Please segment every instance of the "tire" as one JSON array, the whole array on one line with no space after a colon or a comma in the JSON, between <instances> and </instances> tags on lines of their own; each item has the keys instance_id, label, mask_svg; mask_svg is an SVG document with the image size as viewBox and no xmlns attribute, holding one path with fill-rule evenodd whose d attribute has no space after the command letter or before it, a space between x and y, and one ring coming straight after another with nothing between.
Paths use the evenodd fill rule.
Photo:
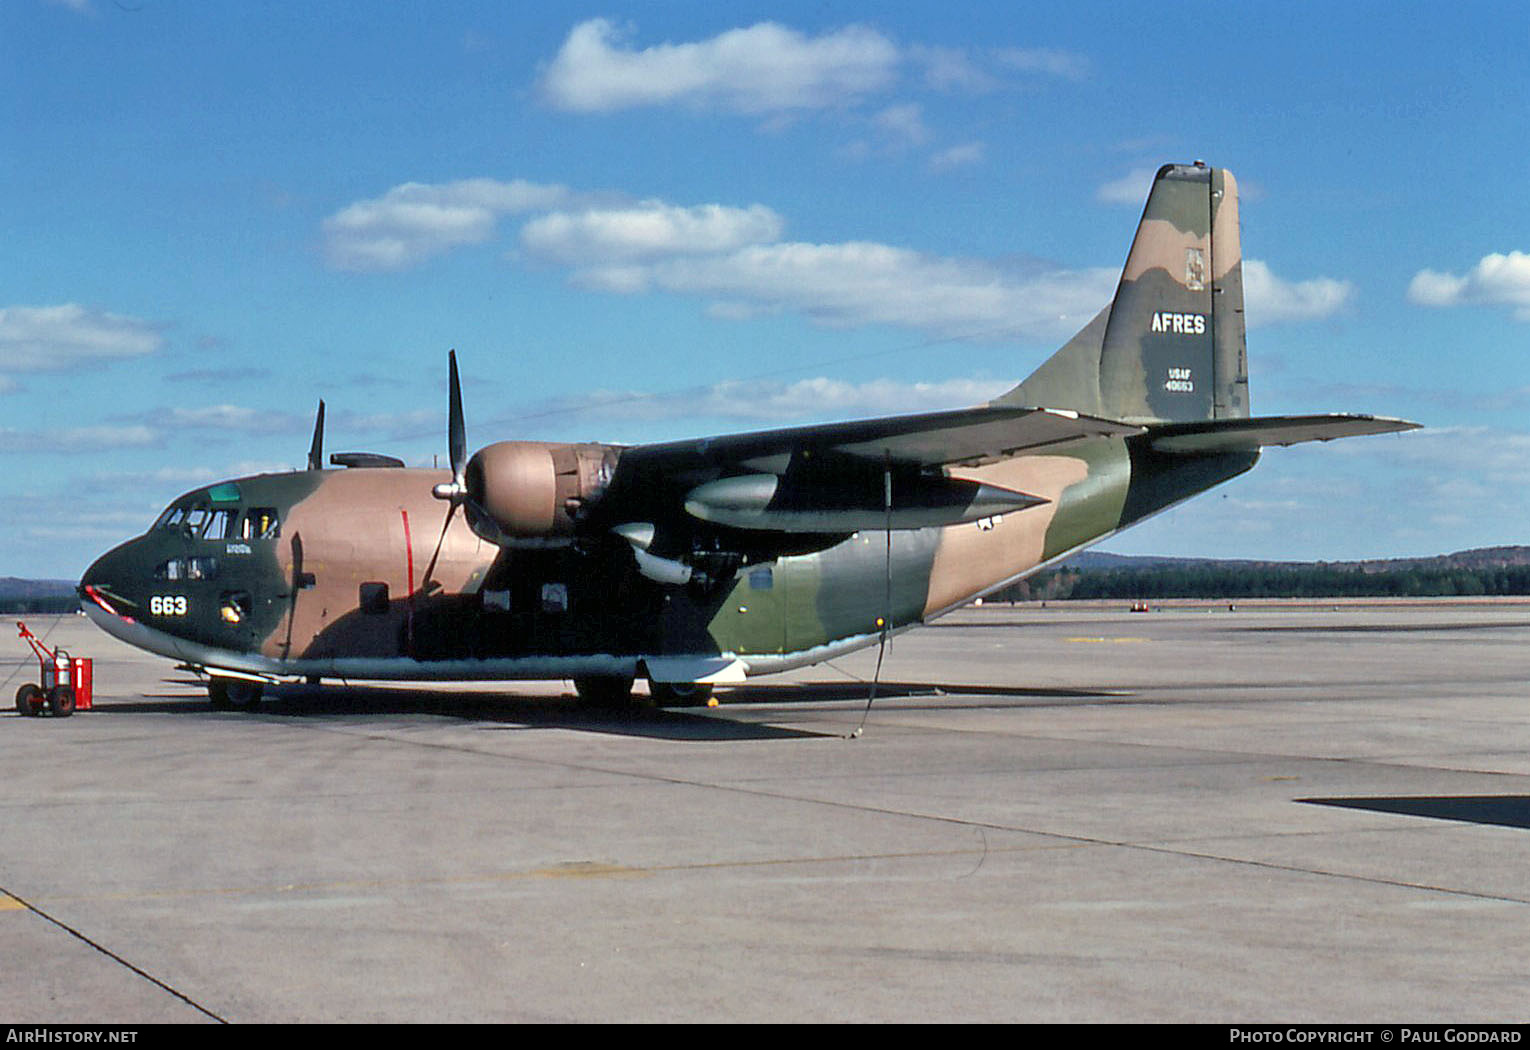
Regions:
<instances>
[{"instance_id":1,"label":"tire","mask_svg":"<svg viewBox=\"0 0 1530 1050\"><path fill-rule=\"evenodd\" d=\"M573 679L573 683L579 699L585 706L594 707L613 708L626 706L631 703L633 685L635 678L631 676L588 676Z\"/></svg>"},{"instance_id":2,"label":"tire","mask_svg":"<svg viewBox=\"0 0 1530 1050\"><path fill-rule=\"evenodd\" d=\"M16 709L21 716L34 716L40 714L42 705L42 690L36 685L28 682L17 689L15 700Z\"/></svg>"},{"instance_id":3,"label":"tire","mask_svg":"<svg viewBox=\"0 0 1530 1050\"><path fill-rule=\"evenodd\" d=\"M69 717L74 713L76 701L74 691L70 686L61 684L50 690L47 700L48 709L54 717Z\"/></svg>"},{"instance_id":4,"label":"tire","mask_svg":"<svg viewBox=\"0 0 1530 1050\"><path fill-rule=\"evenodd\" d=\"M706 706L713 695L713 685L706 683L664 683L649 681L649 691L653 702L659 707L693 707Z\"/></svg>"},{"instance_id":5,"label":"tire","mask_svg":"<svg viewBox=\"0 0 1530 1050\"><path fill-rule=\"evenodd\" d=\"M209 700L214 710L230 710L247 711L252 709L260 702L263 692L263 683L241 679L213 678L208 683Z\"/></svg>"}]
</instances>

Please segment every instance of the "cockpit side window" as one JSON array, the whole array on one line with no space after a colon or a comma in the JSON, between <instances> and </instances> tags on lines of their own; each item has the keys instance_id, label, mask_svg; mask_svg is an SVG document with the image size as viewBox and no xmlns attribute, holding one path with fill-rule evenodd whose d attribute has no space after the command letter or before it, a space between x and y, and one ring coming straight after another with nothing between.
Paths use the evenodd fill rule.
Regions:
<instances>
[{"instance_id":1,"label":"cockpit side window","mask_svg":"<svg viewBox=\"0 0 1530 1050\"><path fill-rule=\"evenodd\" d=\"M242 521L242 538L247 540L252 539L275 539L280 537L280 525L277 509L272 507L252 507Z\"/></svg>"}]
</instances>

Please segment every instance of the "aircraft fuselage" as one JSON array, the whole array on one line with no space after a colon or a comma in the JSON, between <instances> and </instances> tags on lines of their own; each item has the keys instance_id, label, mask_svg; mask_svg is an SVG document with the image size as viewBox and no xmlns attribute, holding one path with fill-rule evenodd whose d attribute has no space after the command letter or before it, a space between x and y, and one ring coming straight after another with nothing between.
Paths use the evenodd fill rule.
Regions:
<instances>
[{"instance_id":1,"label":"aircraft fuselage","mask_svg":"<svg viewBox=\"0 0 1530 1050\"><path fill-rule=\"evenodd\" d=\"M1116 531L1133 521L1248 469L1258 454L1203 456L1188 477L1183 456L1168 465L1124 439L1086 441L1065 452L1024 456L949 474L1036 495L1046 502L1011 513L943 527L855 532L811 553L747 562L708 586L665 586L644 576L625 543L500 547L482 540L430 490L449 473L411 469L314 470L245 478L189 493L175 501L150 531L102 556L81 581L86 610L103 628L127 641L196 666L260 675L393 679L500 679L646 675L653 660L734 661L742 674L768 673L808 664L877 642L885 619L893 630L928 620Z\"/></svg>"}]
</instances>

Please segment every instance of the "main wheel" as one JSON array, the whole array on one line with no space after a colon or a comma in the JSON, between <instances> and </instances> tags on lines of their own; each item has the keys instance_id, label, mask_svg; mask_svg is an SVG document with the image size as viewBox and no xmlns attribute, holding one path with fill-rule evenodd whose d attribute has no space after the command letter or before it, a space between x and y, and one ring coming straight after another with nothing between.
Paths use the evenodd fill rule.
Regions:
<instances>
[{"instance_id":1,"label":"main wheel","mask_svg":"<svg viewBox=\"0 0 1530 1050\"><path fill-rule=\"evenodd\" d=\"M242 679L214 678L209 681L208 690L211 706L216 710L249 710L260 702L263 692L262 683Z\"/></svg>"},{"instance_id":2,"label":"main wheel","mask_svg":"<svg viewBox=\"0 0 1530 1050\"><path fill-rule=\"evenodd\" d=\"M706 706L713 694L713 685L706 683L665 683L649 681L649 693L654 703L661 707L689 707Z\"/></svg>"},{"instance_id":3,"label":"main wheel","mask_svg":"<svg viewBox=\"0 0 1530 1050\"><path fill-rule=\"evenodd\" d=\"M50 713L56 717L67 717L73 714L75 710L75 695L73 690L69 685L61 684L56 686L49 692L47 702Z\"/></svg>"},{"instance_id":4,"label":"main wheel","mask_svg":"<svg viewBox=\"0 0 1530 1050\"><path fill-rule=\"evenodd\" d=\"M28 683L19 687L16 693L15 704L18 713L23 716L34 716L40 714L43 702L42 691L36 684Z\"/></svg>"},{"instance_id":5,"label":"main wheel","mask_svg":"<svg viewBox=\"0 0 1530 1050\"><path fill-rule=\"evenodd\" d=\"M576 692L581 702L587 706L596 707L621 707L630 703L634 677L630 676L586 676L573 679Z\"/></svg>"}]
</instances>

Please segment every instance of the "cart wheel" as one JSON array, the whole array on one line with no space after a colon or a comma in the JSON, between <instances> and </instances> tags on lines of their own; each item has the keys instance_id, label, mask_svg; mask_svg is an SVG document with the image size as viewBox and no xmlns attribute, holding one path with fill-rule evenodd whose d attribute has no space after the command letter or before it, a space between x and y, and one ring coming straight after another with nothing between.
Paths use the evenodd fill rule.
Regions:
<instances>
[{"instance_id":1,"label":"cart wheel","mask_svg":"<svg viewBox=\"0 0 1530 1050\"><path fill-rule=\"evenodd\" d=\"M48 707L52 715L56 717L67 717L73 714L75 710L75 697L73 689L69 686L61 684L53 688L48 694Z\"/></svg>"},{"instance_id":2,"label":"cart wheel","mask_svg":"<svg viewBox=\"0 0 1530 1050\"><path fill-rule=\"evenodd\" d=\"M40 688L36 684L27 683L18 688L15 699L15 705L19 714L23 716L34 716L40 713L42 700Z\"/></svg>"}]
</instances>

